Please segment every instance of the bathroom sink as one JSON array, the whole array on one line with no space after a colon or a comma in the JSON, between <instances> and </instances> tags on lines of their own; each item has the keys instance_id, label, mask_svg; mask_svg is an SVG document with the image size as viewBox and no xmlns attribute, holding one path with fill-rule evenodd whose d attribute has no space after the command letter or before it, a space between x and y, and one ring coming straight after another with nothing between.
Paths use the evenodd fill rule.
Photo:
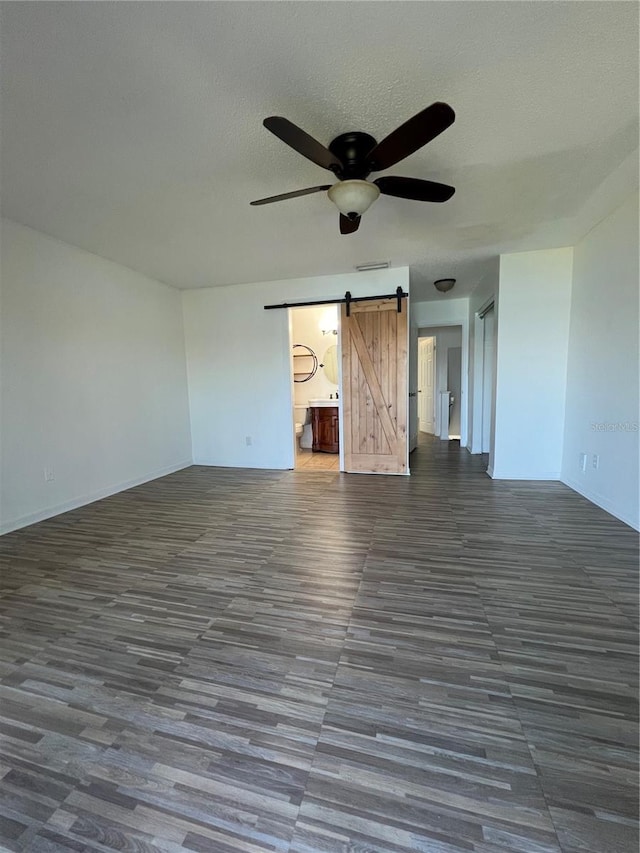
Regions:
<instances>
[{"instance_id":1,"label":"bathroom sink","mask_svg":"<svg viewBox=\"0 0 640 853\"><path fill-rule=\"evenodd\" d=\"M314 399L309 399L309 407L335 407L339 406L339 400L322 398L318 398Z\"/></svg>"}]
</instances>

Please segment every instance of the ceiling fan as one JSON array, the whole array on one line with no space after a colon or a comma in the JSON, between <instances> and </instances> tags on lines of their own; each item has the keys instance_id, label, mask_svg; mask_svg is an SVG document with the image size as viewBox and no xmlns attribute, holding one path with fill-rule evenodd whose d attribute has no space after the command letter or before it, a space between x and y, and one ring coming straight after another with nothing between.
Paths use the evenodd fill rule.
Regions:
<instances>
[{"instance_id":1,"label":"ceiling fan","mask_svg":"<svg viewBox=\"0 0 640 853\"><path fill-rule=\"evenodd\" d=\"M455 113L450 106L441 102L435 102L414 116L378 143L370 134L357 131L341 134L326 147L284 117L274 116L266 118L263 123L266 128L299 153L318 165L332 171L338 180L335 184L317 186L252 201L250 205L263 205L313 193L325 191L340 211L340 234L350 234L358 230L362 215L381 194L425 202L445 202L455 193L455 188L444 184L415 178L384 176L372 182L366 180L370 173L390 168L435 138L455 121Z\"/></svg>"}]
</instances>

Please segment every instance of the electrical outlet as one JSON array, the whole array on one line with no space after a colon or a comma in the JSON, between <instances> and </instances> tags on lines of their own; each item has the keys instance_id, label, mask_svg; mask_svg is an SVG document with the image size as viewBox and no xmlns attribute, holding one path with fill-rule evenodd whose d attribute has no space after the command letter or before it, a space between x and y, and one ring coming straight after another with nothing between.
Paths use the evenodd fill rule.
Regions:
<instances>
[{"instance_id":1,"label":"electrical outlet","mask_svg":"<svg viewBox=\"0 0 640 853\"><path fill-rule=\"evenodd\" d=\"M580 453L579 463L580 469L582 472L586 472L587 466L587 454L583 452L584 453Z\"/></svg>"},{"instance_id":2,"label":"electrical outlet","mask_svg":"<svg viewBox=\"0 0 640 853\"><path fill-rule=\"evenodd\" d=\"M597 454L593 454L592 461L592 466L595 470L599 468L599 455Z\"/></svg>"},{"instance_id":3,"label":"electrical outlet","mask_svg":"<svg viewBox=\"0 0 640 853\"><path fill-rule=\"evenodd\" d=\"M55 480L54 469L50 466L46 466L43 471L44 475L44 480L47 482L52 482Z\"/></svg>"},{"instance_id":4,"label":"electrical outlet","mask_svg":"<svg viewBox=\"0 0 640 853\"><path fill-rule=\"evenodd\" d=\"M252 437L250 436L246 436L245 438L246 446L251 446L252 444Z\"/></svg>"}]
</instances>

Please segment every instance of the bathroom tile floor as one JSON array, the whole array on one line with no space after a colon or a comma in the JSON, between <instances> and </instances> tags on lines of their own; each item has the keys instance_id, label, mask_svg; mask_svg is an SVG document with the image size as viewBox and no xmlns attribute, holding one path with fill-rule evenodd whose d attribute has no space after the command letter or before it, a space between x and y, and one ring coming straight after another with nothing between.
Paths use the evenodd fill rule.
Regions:
<instances>
[{"instance_id":1,"label":"bathroom tile floor","mask_svg":"<svg viewBox=\"0 0 640 853\"><path fill-rule=\"evenodd\" d=\"M424 436L411 459L411 477L358 476L329 471L275 471L194 466L0 538L0 850L30 853L497 853L637 853L638 535L559 482L492 481L481 458L451 443Z\"/></svg>"},{"instance_id":2,"label":"bathroom tile floor","mask_svg":"<svg viewBox=\"0 0 640 853\"><path fill-rule=\"evenodd\" d=\"M296 455L295 470L301 470L308 471L312 470L327 471L339 471L339 454L316 452L310 450L298 448Z\"/></svg>"}]
</instances>

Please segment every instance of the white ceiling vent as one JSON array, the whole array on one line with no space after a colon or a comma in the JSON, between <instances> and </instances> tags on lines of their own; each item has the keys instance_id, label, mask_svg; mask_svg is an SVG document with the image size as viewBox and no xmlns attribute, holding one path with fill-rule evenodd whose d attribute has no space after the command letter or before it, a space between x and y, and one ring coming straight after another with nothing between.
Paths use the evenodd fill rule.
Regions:
<instances>
[{"instance_id":1,"label":"white ceiling vent","mask_svg":"<svg viewBox=\"0 0 640 853\"><path fill-rule=\"evenodd\" d=\"M377 262L372 262L358 265L354 268L358 271L368 271L382 269L387 269L390 265L388 261L381 261Z\"/></svg>"}]
</instances>

